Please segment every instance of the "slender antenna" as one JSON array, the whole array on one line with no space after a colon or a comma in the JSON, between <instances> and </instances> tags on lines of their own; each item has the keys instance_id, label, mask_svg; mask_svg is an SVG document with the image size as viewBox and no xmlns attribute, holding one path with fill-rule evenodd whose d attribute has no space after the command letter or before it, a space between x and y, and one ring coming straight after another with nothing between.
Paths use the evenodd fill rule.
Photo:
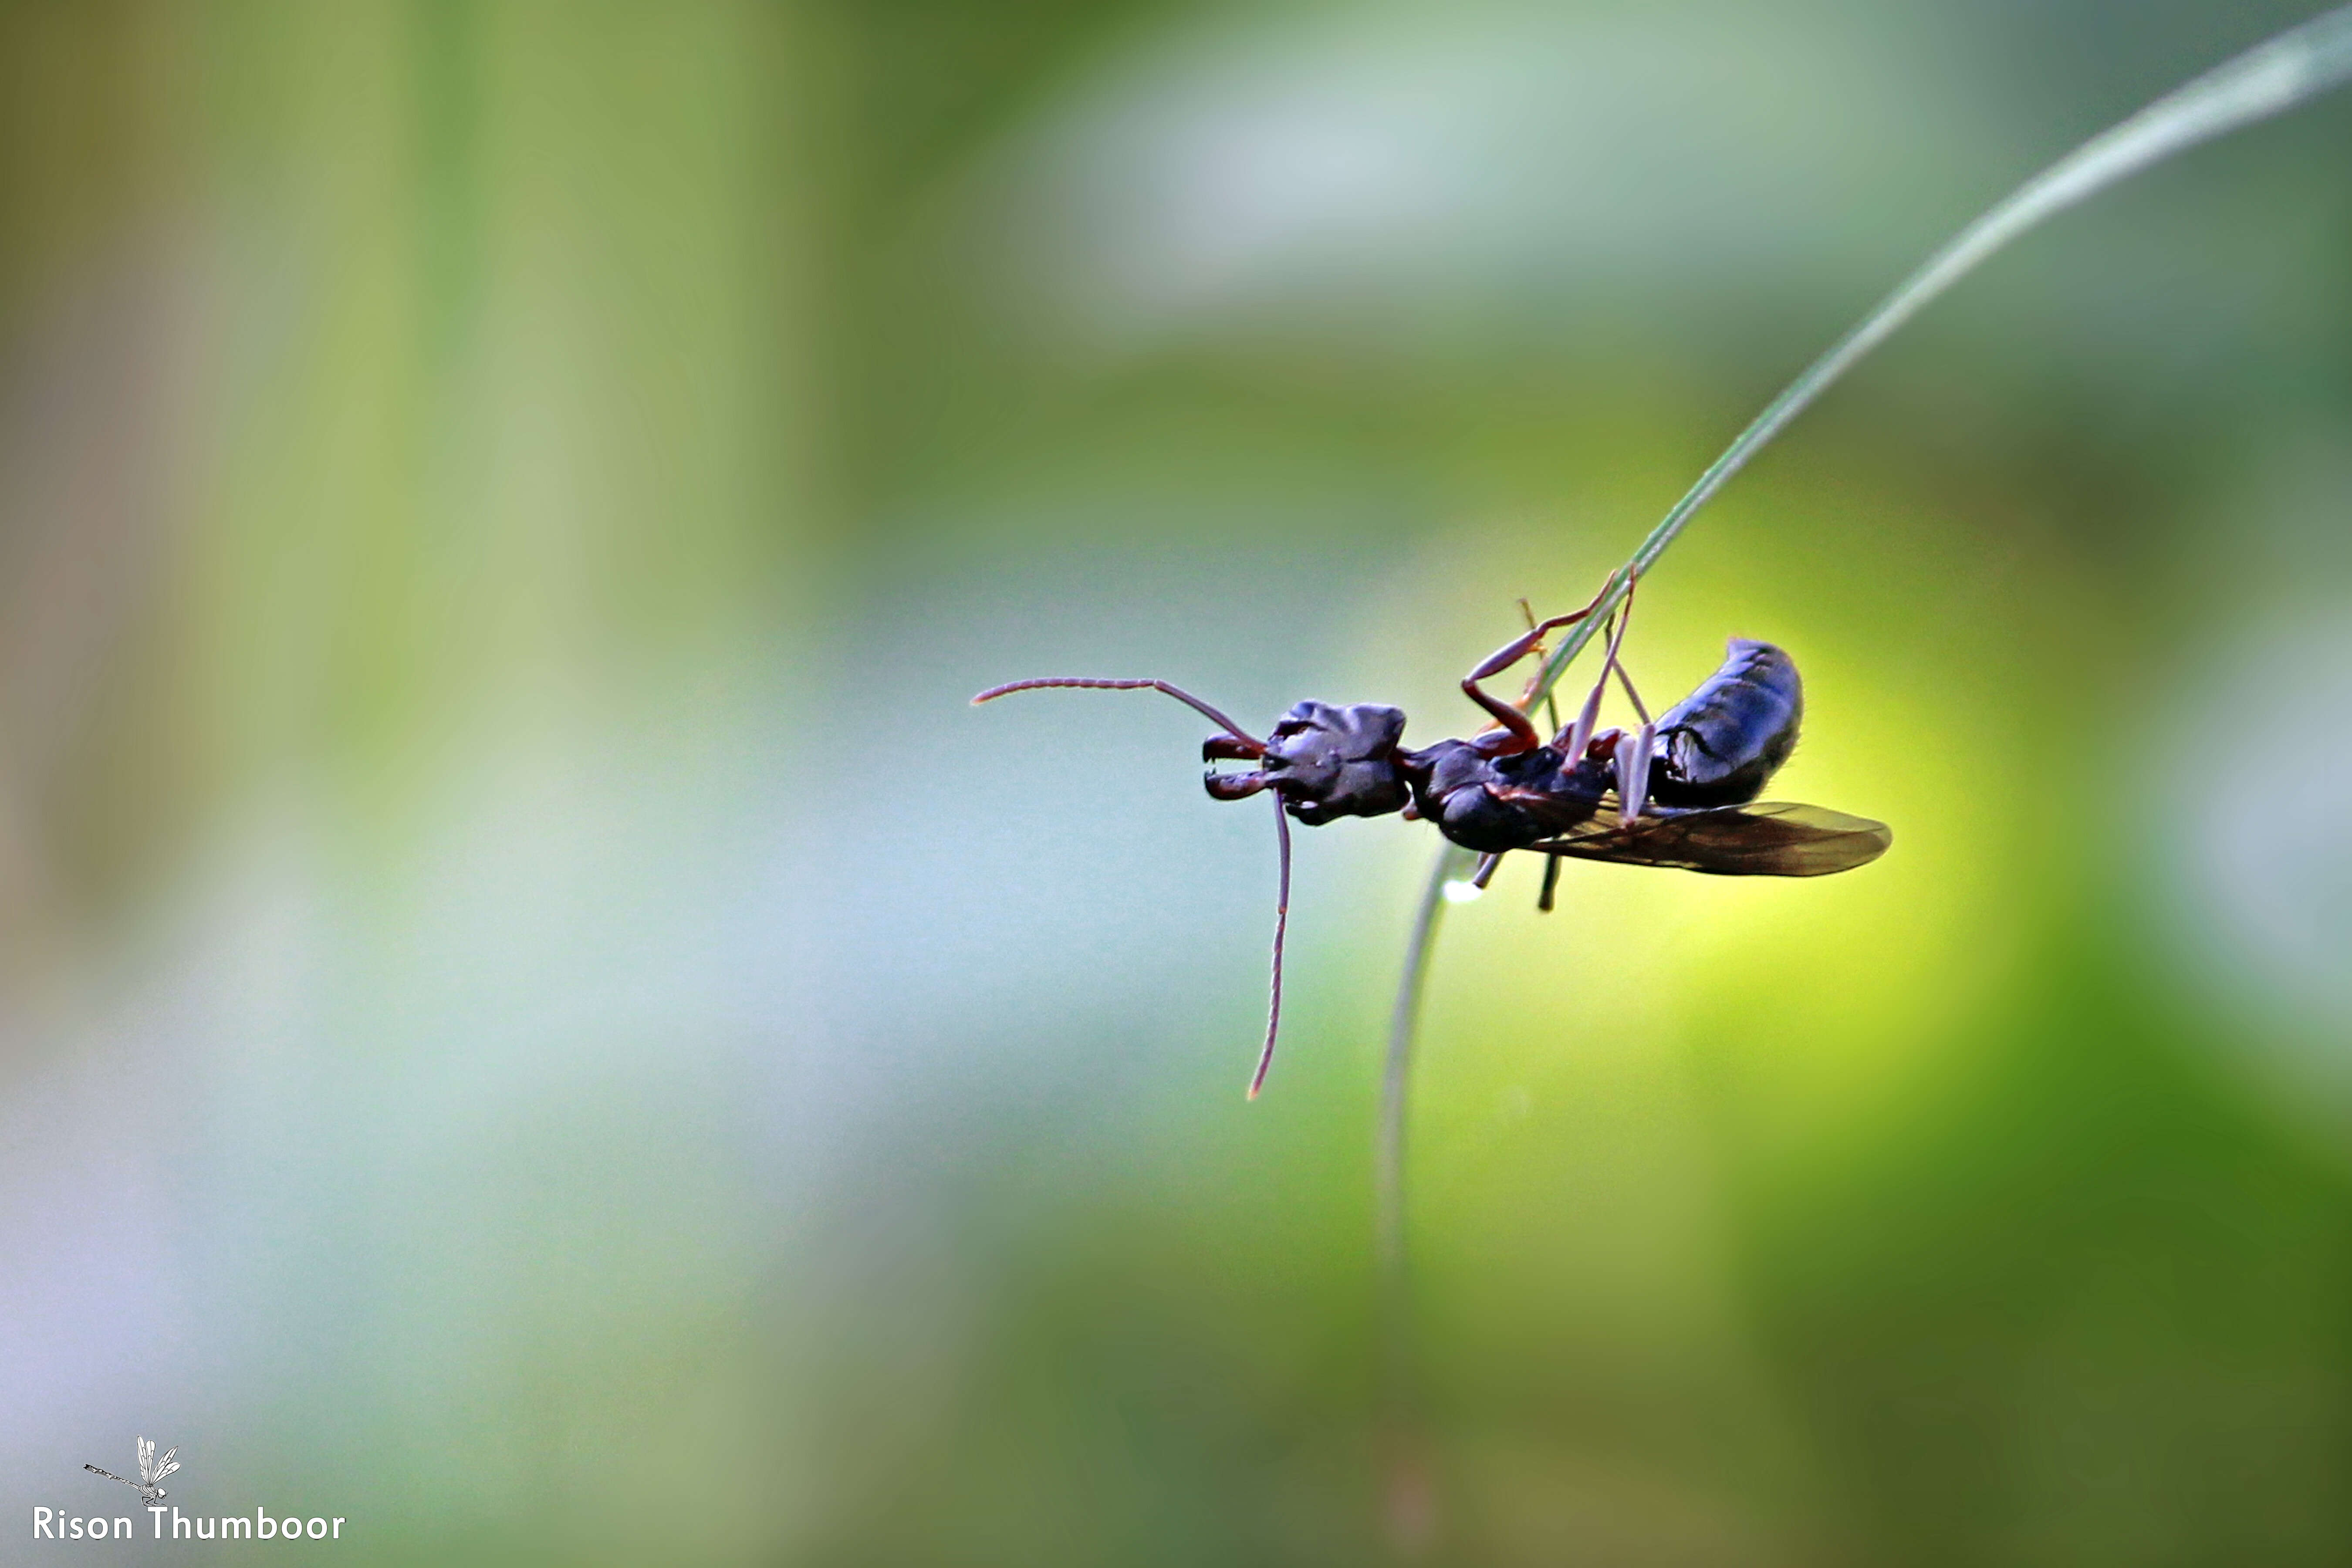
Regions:
<instances>
[{"instance_id":1,"label":"slender antenna","mask_svg":"<svg viewBox=\"0 0 2352 1568\"><path fill-rule=\"evenodd\" d=\"M1268 1025L1262 1051L1246 1098L1256 1100L1271 1065L1278 1035L1281 1007L1284 957L1292 874L1291 837L1283 797L1278 791L1268 790L1276 810L1279 866L1277 918L1273 945L1271 987ZM1262 752L1265 745L1212 705L1171 683L1155 679L1036 678L994 686L973 696L971 703L978 705L1014 692L1044 689L1153 689L1183 702L1222 727L1228 734Z\"/></svg>"},{"instance_id":2,"label":"slender antenna","mask_svg":"<svg viewBox=\"0 0 2352 1568\"><path fill-rule=\"evenodd\" d=\"M1273 943L1271 993L1268 1026L1261 1056L1245 1098L1253 1100L1258 1096L1273 1059L1280 1019L1285 943L1291 884L1292 855L1290 832L1283 801L1278 792L1271 792L1275 802L1279 855L1279 876L1276 926Z\"/></svg>"},{"instance_id":3,"label":"slender antenna","mask_svg":"<svg viewBox=\"0 0 2352 1568\"><path fill-rule=\"evenodd\" d=\"M1214 707L1169 682L1154 679L1037 678L1003 684L980 692L970 700L976 706L1013 692L1042 689L1154 689L1187 704L1237 738L1261 749L1264 745Z\"/></svg>"}]
</instances>

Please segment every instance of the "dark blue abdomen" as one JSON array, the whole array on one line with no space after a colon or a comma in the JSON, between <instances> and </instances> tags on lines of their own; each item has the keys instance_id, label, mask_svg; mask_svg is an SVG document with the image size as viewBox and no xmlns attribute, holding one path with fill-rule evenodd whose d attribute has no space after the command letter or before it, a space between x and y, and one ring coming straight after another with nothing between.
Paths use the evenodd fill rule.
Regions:
<instances>
[{"instance_id":1,"label":"dark blue abdomen","mask_svg":"<svg viewBox=\"0 0 2352 1568\"><path fill-rule=\"evenodd\" d=\"M1802 710L1801 683L1794 662L1783 650L1765 643L1734 637L1728 644L1727 659L1717 671L1659 720L1656 757L1651 771L1650 790L1653 800L1666 806L1689 807L1743 804L1753 800L1794 749Z\"/></svg>"}]
</instances>

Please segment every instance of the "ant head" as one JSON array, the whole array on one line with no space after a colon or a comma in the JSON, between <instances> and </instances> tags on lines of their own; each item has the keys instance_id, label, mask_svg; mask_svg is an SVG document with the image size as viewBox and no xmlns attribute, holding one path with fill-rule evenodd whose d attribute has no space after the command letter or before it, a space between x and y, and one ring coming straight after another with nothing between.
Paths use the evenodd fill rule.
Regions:
<instances>
[{"instance_id":1,"label":"ant head","mask_svg":"<svg viewBox=\"0 0 2352 1568\"><path fill-rule=\"evenodd\" d=\"M1409 798L1409 791L1394 757L1406 721L1401 709L1375 704L1332 705L1310 700L1297 703L1274 729L1265 745L1259 776L1282 796L1290 814L1307 826L1319 826L1342 816L1374 816L1400 811Z\"/></svg>"}]
</instances>

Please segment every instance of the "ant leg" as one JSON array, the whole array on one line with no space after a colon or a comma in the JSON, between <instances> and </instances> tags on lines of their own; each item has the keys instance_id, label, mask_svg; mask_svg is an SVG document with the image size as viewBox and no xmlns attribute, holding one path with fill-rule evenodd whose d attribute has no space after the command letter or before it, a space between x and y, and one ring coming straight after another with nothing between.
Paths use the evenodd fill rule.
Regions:
<instances>
[{"instance_id":1,"label":"ant leg","mask_svg":"<svg viewBox=\"0 0 2352 1568\"><path fill-rule=\"evenodd\" d=\"M1620 817L1621 826L1632 826L1647 801L1650 767L1655 746L1656 725L1612 650L1608 669L1613 669L1642 722L1637 730L1621 737L1612 756L1621 804Z\"/></svg>"},{"instance_id":2,"label":"ant leg","mask_svg":"<svg viewBox=\"0 0 2352 1568\"><path fill-rule=\"evenodd\" d=\"M1483 891L1491 880L1503 857L1501 852L1485 854L1470 880L1470 885Z\"/></svg>"},{"instance_id":3,"label":"ant leg","mask_svg":"<svg viewBox=\"0 0 2352 1568\"><path fill-rule=\"evenodd\" d=\"M1601 674L1580 712L1578 719L1564 739L1563 757L1571 766L1583 756L1591 739L1611 669L1616 666L1622 640L1630 625L1632 593L1630 587L1622 615L1613 618Z\"/></svg>"},{"instance_id":4,"label":"ant leg","mask_svg":"<svg viewBox=\"0 0 2352 1568\"><path fill-rule=\"evenodd\" d=\"M1581 616L1548 621L1500 650L1461 681L1462 690L1507 732L1508 742L1487 748L1495 755L1507 755L1534 750L1542 743L1542 737L1526 715L1517 708L1483 690L1478 681L1516 663L1536 646L1542 632Z\"/></svg>"},{"instance_id":5,"label":"ant leg","mask_svg":"<svg viewBox=\"0 0 2352 1568\"><path fill-rule=\"evenodd\" d=\"M1556 694L1548 692L1545 699L1547 721L1556 734L1560 728ZM1528 600L1524 597L1517 600L1528 629L1534 630L1538 624ZM1530 678L1529 686L1519 705L1523 712L1529 705L1527 698L1531 696L1535 680L1539 679L1540 669L1538 675Z\"/></svg>"},{"instance_id":6,"label":"ant leg","mask_svg":"<svg viewBox=\"0 0 2352 1568\"><path fill-rule=\"evenodd\" d=\"M1551 912L1554 907L1554 897L1561 868L1562 858L1557 855L1548 855L1538 906L1539 912Z\"/></svg>"},{"instance_id":7,"label":"ant leg","mask_svg":"<svg viewBox=\"0 0 2352 1568\"><path fill-rule=\"evenodd\" d=\"M1491 754L1507 755L1532 750L1542 744L1542 738L1522 710L1484 691L1479 683L1515 665L1528 655L1549 631L1584 621L1607 595L1615 579L1613 574L1594 599L1580 610L1541 621L1492 654L1462 680L1462 690L1507 733Z\"/></svg>"},{"instance_id":8,"label":"ant leg","mask_svg":"<svg viewBox=\"0 0 2352 1568\"><path fill-rule=\"evenodd\" d=\"M1620 681L1622 690L1644 725L1652 724L1652 717L1621 663L1612 657L1611 664Z\"/></svg>"}]
</instances>

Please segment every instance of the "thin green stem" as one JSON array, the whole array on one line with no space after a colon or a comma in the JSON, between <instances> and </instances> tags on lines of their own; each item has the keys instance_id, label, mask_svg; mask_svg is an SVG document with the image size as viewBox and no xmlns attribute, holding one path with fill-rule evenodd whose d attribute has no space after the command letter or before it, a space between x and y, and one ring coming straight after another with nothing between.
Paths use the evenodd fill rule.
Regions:
<instances>
[{"instance_id":1,"label":"thin green stem","mask_svg":"<svg viewBox=\"0 0 2352 1568\"><path fill-rule=\"evenodd\" d=\"M1419 1011L1443 907L1444 887L1468 868L1470 854L1448 844L1437 858L1419 901L1406 953L1403 976L1392 1010L1381 1090L1381 1126L1376 1174L1379 1221L1378 1253L1382 1280L1384 1310L1394 1319L1402 1315L1407 1306L1403 1184L1406 1131L1404 1116Z\"/></svg>"},{"instance_id":2,"label":"thin green stem","mask_svg":"<svg viewBox=\"0 0 2352 1568\"><path fill-rule=\"evenodd\" d=\"M1831 385L1909 319L2007 244L2056 214L2179 152L2291 109L2352 79L2352 5L2296 26L2205 73L2096 136L2030 179L1940 247L1773 399L1662 519L1610 581L1591 614L1572 628L1545 660L1523 707L1543 700L1640 577L1659 559L1702 505ZM1444 888L1467 862L1451 845L1441 852L1415 917L1391 1030L1383 1078L1377 1159L1379 1255L1389 1344L1385 1355L1401 1418L1410 1419L1413 1359L1406 1226L1406 1111L1420 1005L1442 910Z\"/></svg>"},{"instance_id":3,"label":"thin green stem","mask_svg":"<svg viewBox=\"0 0 2352 1568\"><path fill-rule=\"evenodd\" d=\"M1472 856L1448 844L1437 858L1418 904L1391 1022L1381 1089L1376 1180L1378 1305L1381 1348L1383 1510L1391 1546L1399 1556L1418 1556L1427 1545L1433 1523L1432 1479L1424 1445L1406 1228L1405 1173L1407 1107L1417 1021L1448 883L1468 871Z\"/></svg>"}]
</instances>

